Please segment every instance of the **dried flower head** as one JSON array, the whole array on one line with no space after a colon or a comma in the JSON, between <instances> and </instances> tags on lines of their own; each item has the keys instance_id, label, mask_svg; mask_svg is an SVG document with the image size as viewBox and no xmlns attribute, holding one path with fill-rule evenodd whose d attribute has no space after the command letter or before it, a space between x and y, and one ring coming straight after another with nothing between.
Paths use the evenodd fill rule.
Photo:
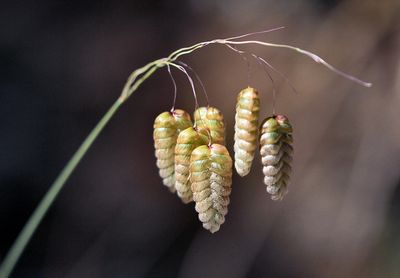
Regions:
<instances>
[{"instance_id":1,"label":"dried flower head","mask_svg":"<svg viewBox=\"0 0 400 278\"><path fill-rule=\"evenodd\" d=\"M225 126L223 114L215 107L199 107L194 113L194 120L197 127L202 128L207 128L211 134L212 143L215 143L225 145Z\"/></svg>"},{"instance_id":2,"label":"dried flower head","mask_svg":"<svg viewBox=\"0 0 400 278\"><path fill-rule=\"evenodd\" d=\"M156 164L159 169L159 175L163 180L163 184L169 188L171 192L175 192L175 177L174 173L175 167L174 165L175 157L174 153L178 135L180 131L193 125L192 124L189 114L183 110L177 109L171 112L164 112L155 118L153 136L154 140L155 154L157 160Z\"/></svg>"},{"instance_id":3,"label":"dried flower head","mask_svg":"<svg viewBox=\"0 0 400 278\"><path fill-rule=\"evenodd\" d=\"M254 88L248 87L240 92L237 98L235 121L234 149L235 155L235 169L240 176L246 176L250 171L257 146L258 134L258 127L260 104L258 93Z\"/></svg>"},{"instance_id":4,"label":"dried flower head","mask_svg":"<svg viewBox=\"0 0 400 278\"><path fill-rule=\"evenodd\" d=\"M195 208L199 215L200 222L203 222L203 227L213 233L220 229L220 225L224 223L226 215L228 211L228 205L230 201L229 196L231 192L232 176L232 160L225 146L218 144L213 144L209 146L204 145L197 148L192 152L190 166L190 177L192 185L193 199L196 203Z\"/></svg>"},{"instance_id":5,"label":"dried flower head","mask_svg":"<svg viewBox=\"0 0 400 278\"><path fill-rule=\"evenodd\" d=\"M190 127L180 132L177 139L177 143L175 147L175 180L176 178L175 186L178 195L184 203L188 203L192 201L193 197L189 175L190 169L190 158L193 150L198 147L202 145L206 145L208 142L208 138L207 134L205 130L200 130L194 127Z\"/></svg>"},{"instance_id":6,"label":"dried flower head","mask_svg":"<svg viewBox=\"0 0 400 278\"><path fill-rule=\"evenodd\" d=\"M262 161L264 178L264 182L267 186L267 192L272 195L271 200L282 200L287 191L287 187L291 171L291 165L293 149L292 145L293 141L292 134L292 127L289 122L287 117L282 115L278 115L276 116L270 117L264 120L261 126L260 147L260 152Z\"/></svg>"}]
</instances>

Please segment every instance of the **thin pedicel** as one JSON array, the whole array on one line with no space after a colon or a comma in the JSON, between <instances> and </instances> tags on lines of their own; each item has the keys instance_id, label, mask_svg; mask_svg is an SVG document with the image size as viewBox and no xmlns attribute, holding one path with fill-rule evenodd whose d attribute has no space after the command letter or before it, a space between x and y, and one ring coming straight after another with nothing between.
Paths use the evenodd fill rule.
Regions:
<instances>
[{"instance_id":1,"label":"thin pedicel","mask_svg":"<svg viewBox=\"0 0 400 278\"><path fill-rule=\"evenodd\" d=\"M177 97L177 87L176 82L171 72L170 66L171 65L167 64L167 68L168 72L173 84L174 90L173 104L171 110L169 111L173 112L175 110L175 106Z\"/></svg>"},{"instance_id":2,"label":"thin pedicel","mask_svg":"<svg viewBox=\"0 0 400 278\"><path fill-rule=\"evenodd\" d=\"M177 61L178 64L180 64L190 70L195 76L198 82L202 88L202 90L206 100L207 107L209 107L209 98L206 90L204 84L199 76L195 70L187 64L181 61Z\"/></svg>"},{"instance_id":3,"label":"thin pedicel","mask_svg":"<svg viewBox=\"0 0 400 278\"><path fill-rule=\"evenodd\" d=\"M155 60L142 67L137 69L130 74L127 81L124 86L120 95L96 125L67 163L50 187L28 220L8 252L5 257L0 267L0 278L8 278L37 228L69 178L80 162L101 132L125 101L153 74L159 69L176 60L180 57L184 55L190 54L199 49L212 44L232 45L258 45L277 48L283 48L298 52L312 59L317 63L321 64L335 73L360 85L367 87L372 87L371 83L365 82L355 77L345 73L337 69L317 55L305 50L289 45L269 43L255 40L243 41L236 41L239 39L257 34L266 33L282 29L282 27L262 31L250 33L225 39L217 39L198 43L191 46L179 49L171 53L168 57Z\"/></svg>"}]
</instances>

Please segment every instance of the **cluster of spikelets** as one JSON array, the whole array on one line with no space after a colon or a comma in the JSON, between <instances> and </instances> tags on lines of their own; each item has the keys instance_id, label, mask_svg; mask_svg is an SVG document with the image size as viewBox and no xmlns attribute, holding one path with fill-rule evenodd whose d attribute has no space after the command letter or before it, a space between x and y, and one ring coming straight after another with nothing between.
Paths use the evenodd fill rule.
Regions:
<instances>
[{"instance_id":1,"label":"cluster of spikelets","mask_svg":"<svg viewBox=\"0 0 400 278\"><path fill-rule=\"evenodd\" d=\"M271 200L282 200L287 191L287 187L291 170L290 164L292 159L293 147L292 128L287 117L282 115L274 115L265 119L259 129L259 117L260 101L258 93L255 89L248 87L240 92L237 99L235 121L234 149L235 155L235 169L240 176L246 176L250 171L254 157L258 139L259 138L259 145L261 160L263 166L264 182L267 187L267 191L271 196Z\"/></svg>"},{"instance_id":2,"label":"cluster of spikelets","mask_svg":"<svg viewBox=\"0 0 400 278\"><path fill-rule=\"evenodd\" d=\"M154 122L154 143L157 166L164 185L168 187L171 192L176 192L184 203L195 202L195 208L204 227L213 233L219 230L225 219L230 201L229 197L231 192L233 162L225 144L225 125L222 113L214 107L199 107L194 113L194 124L188 113L179 109L161 113ZM259 146L263 168L264 180L268 192L273 200L281 200L286 193L291 169L290 165L292 152L292 129L286 116L274 115L265 119L259 128L259 119L260 101L258 93L255 89L248 87L239 93L236 106L234 145L235 159L234 163L237 173L242 177L247 175L250 171L257 147Z\"/></svg>"},{"instance_id":3,"label":"cluster of spikelets","mask_svg":"<svg viewBox=\"0 0 400 278\"><path fill-rule=\"evenodd\" d=\"M182 110L177 109L170 112L164 112L157 117L154 124L154 136L155 153L157 160L157 166L164 185L168 187L171 192L176 192L184 203L196 202L195 209L199 214L199 218L203 223L203 227L213 232L218 231L225 218L231 190L232 178L232 160L225 145L225 126L222 113L218 109L211 107L199 107L194 114L194 126L188 113Z\"/></svg>"}]
</instances>

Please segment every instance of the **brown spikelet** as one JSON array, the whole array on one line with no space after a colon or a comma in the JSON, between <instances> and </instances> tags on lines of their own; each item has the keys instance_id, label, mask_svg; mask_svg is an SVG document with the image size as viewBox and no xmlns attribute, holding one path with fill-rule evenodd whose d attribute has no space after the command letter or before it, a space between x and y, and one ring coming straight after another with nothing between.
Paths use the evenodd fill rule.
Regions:
<instances>
[{"instance_id":1,"label":"brown spikelet","mask_svg":"<svg viewBox=\"0 0 400 278\"><path fill-rule=\"evenodd\" d=\"M278 115L265 119L261 126L260 147L260 152L262 160L264 177L264 182L267 186L267 192L272 195L271 200L282 200L287 191L287 186L290 178L292 157L293 149L292 145L293 141L292 134L292 127L289 122L287 117L282 115Z\"/></svg>"},{"instance_id":2,"label":"brown spikelet","mask_svg":"<svg viewBox=\"0 0 400 278\"><path fill-rule=\"evenodd\" d=\"M163 180L163 184L169 188L171 192L175 192L174 153L177 138L180 131L189 127L192 126L190 116L187 112L177 109L172 112L164 112L155 118L153 135L155 151L155 155L157 159L157 166L159 169L159 175Z\"/></svg>"},{"instance_id":3,"label":"brown spikelet","mask_svg":"<svg viewBox=\"0 0 400 278\"><path fill-rule=\"evenodd\" d=\"M189 178L190 166L190 158L193 150L201 145L206 145L208 142L208 137L206 132L193 127L190 127L180 132L177 139L177 143L175 147L175 180L176 178L175 186L178 195L184 203L188 203L193 200L193 196L191 187L191 183Z\"/></svg>"},{"instance_id":4,"label":"brown spikelet","mask_svg":"<svg viewBox=\"0 0 400 278\"><path fill-rule=\"evenodd\" d=\"M196 203L195 208L199 215L200 222L203 222L203 227L213 233L220 229L220 225L224 223L226 215L228 211L228 205L230 201L229 196L231 192L232 176L232 160L225 146L218 144L213 144L209 146L205 145L198 147L192 152L190 166L190 173L191 185L193 193L193 199Z\"/></svg>"},{"instance_id":5,"label":"brown spikelet","mask_svg":"<svg viewBox=\"0 0 400 278\"><path fill-rule=\"evenodd\" d=\"M240 92L237 98L235 121L234 149L235 155L235 169L240 176L246 176L250 171L257 146L258 134L258 127L260 104L258 93L254 88L248 87Z\"/></svg>"},{"instance_id":6,"label":"brown spikelet","mask_svg":"<svg viewBox=\"0 0 400 278\"><path fill-rule=\"evenodd\" d=\"M225 145L225 126L223 114L216 108L212 107L199 107L194 113L194 120L197 127L202 128L208 128L212 139L212 143L215 143Z\"/></svg>"}]
</instances>

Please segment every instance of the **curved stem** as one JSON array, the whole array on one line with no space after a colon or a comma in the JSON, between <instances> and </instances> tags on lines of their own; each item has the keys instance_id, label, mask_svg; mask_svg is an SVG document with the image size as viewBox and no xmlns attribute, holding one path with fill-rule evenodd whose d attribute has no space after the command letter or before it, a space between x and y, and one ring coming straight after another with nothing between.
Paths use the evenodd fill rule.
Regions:
<instances>
[{"instance_id":1,"label":"curved stem","mask_svg":"<svg viewBox=\"0 0 400 278\"><path fill-rule=\"evenodd\" d=\"M87 137L72 157L59 175L53 183L25 225L7 254L0 268L0 277L3 278L8 277L13 269L35 231L66 182L95 140L106 125L121 105L121 101L117 100L111 107Z\"/></svg>"},{"instance_id":2,"label":"curved stem","mask_svg":"<svg viewBox=\"0 0 400 278\"><path fill-rule=\"evenodd\" d=\"M333 72L343 77L361 85L365 87L371 87L373 83L366 82L359 79L336 68L317 55L308 51L304 50L300 48L289 45L269 43L260 41L242 41L220 40L216 40L216 43L226 44L230 45L231 44L235 45L250 44L256 44L271 47L280 48L284 48L292 50L302 54L314 60L314 62L321 64Z\"/></svg>"},{"instance_id":3,"label":"curved stem","mask_svg":"<svg viewBox=\"0 0 400 278\"><path fill-rule=\"evenodd\" d=\"M121 95L114 103L90 133L63 169L40 202L28 220L13 244L7 254L4 260L0 266L0 278L8 278L33 235L49 209L71 175L75 169L106 125L121 106L132 93L138 89L141 84L159 68L165 64L157 60L137 70L129 77ZM142 77L136 80L137 77L144 72Z\"/></svg>"},{"instance_id":4,"label":"curved stem","mask_svg":"<svg viewBox=\"0 0 400 278\"><path fill-rule=\"evenodd\" d=\"M173 52L166 58L156 60L136 70L129 76L120 96L111 107L91 132L60 173L34 211L6 255L4 260L0 266L0 278L8 278L12 271L37 228L68 179L87 152L100 133L120 107L139 87L142 83L146 80L158 69L168 64L177 66L171 62L176 61L179 57L193 52L198 49L211 44L235 45L236 44L257 44L272 47L285 48L294 50L311 58L316 62L322 64L334 72L363 86L370 87L371 83L364 82L354 77L344 73L335 68L313 53L289 45L275 44L258 41L235 41L231 39L241 38L260 33L264 33L268 31L262 31L243 35L226 39L219 39L198 43L191 46L179 49ZM194 83L191 81L192 88ZM278 30L279 28L271 30Z\"/></svg>"}]
</instances>

